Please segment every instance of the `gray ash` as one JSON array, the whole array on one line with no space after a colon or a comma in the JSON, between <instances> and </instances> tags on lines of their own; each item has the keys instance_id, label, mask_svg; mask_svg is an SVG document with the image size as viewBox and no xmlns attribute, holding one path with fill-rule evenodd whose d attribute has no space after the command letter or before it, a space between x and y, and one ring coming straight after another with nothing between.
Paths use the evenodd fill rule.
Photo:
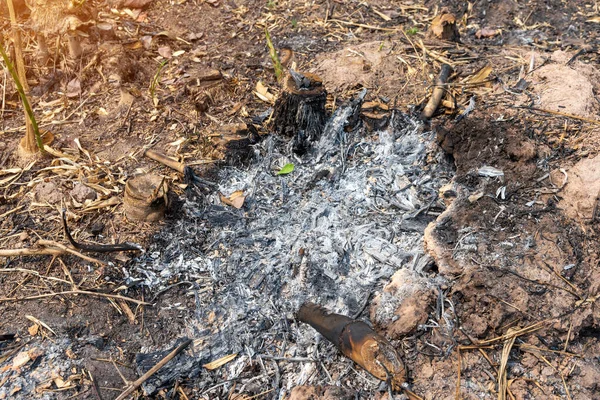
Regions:
<instances>
[{"instance_id":1,"label":"gray ash","mask_svg":"<svg viewBox=\"0 0 600 400\"><path fill-rule=\"evenodd\" d=\"M314 346L315 333L310 327L297 325L292 321L295 311L305 300L318 303L335 312L356 316L363 311L372 293L381 288L397 269L416 267L424 255L422 240L425 227L438 214L442 205L437 196L438 188L450 179L451 168L433 144L434 134L425 130L417 120L395 111L386 130L369 133L356 118L364 93L360 97L337 109L326 125L318 143L301 157L292 153L289 142L273 134L254 146L254 160L246 168L224 167L218 173L218 189L207 192L194 188L190 189L179 220L160 233L160 240L128 270L132 277L142 278L145 285L156 291L163 289L175 278L192 282L189 289L195 293L197 309L185 335L201 339L194 343L195 357L200 364L237 351L244 355L226 367L231 374L238 373L258 354L283 355L290 357L305 357ZM306 381L308 365L291 362L282 376L281 389ZM240 210L221 204L219 193L227 196L242 189L247 199ZM294 163L294 171L288 175L277 175L277 171L286 163ZM320 377L314 376L311 383L319 383Z\"/></svg>"}]
</instances>

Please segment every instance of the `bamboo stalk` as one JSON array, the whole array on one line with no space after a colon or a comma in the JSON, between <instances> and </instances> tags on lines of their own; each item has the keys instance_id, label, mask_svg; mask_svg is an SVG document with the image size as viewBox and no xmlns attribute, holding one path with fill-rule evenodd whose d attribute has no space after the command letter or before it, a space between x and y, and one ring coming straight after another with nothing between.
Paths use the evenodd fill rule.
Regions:
<instances>
[{"instance_id":1,"label":"bamboo stalk","mask_svg":"<svg viewBox=\"0 0 600 400\"><path fill-rule=\"evenodd\" d=\"M16 18L13 2L12 0L6 0L10 16L12 35L15 51L15 61L18 79L22 87L19 91L25 108L25 117L26 133L24 138L21 142L22 148L29 153L35 153L36 151L36 140L39 136L37 126L33 126L33 120L25 104L27 99L23 95L29 91L28 84L26 78L26 74L24 60L22 50L22 44L21 37ZM37 146L39 149L43 150L43 145L40 137ZM4 52L2 55L10 70L8 58ZM18 88L17 79L15 79Z\"/></svg>"}]
</instances>

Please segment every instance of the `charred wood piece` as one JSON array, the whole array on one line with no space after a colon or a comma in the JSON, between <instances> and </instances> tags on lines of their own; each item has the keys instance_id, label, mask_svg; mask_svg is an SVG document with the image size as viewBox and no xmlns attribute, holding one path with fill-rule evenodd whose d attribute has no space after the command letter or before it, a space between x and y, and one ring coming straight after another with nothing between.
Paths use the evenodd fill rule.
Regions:
<instances>
[{"instance_id":1,"label":"charred wood piece","mask_svg":"<svg viewBox=\"0 0 600 400\"><path fill-rule=\"evenodd\" d=\"M423 110L422 115L422 119L430 119L433 115L437 109L440 103L445 92L445 86L452 72L452 67L447 64L442 64L441 69L439 76L436 81L434 87L432 94L427 104Z\"/></svg>"},{"instance_id":2,"label":"charred wood piece","mask_svg":"<svg viewBox=\"0 0 600 400\"><path fill-rule=\"evenodd\" d=\"M378 379L386 381L396 390L402 389L402 385L406 380L406 369L400 355L386 339L374 331L367 323L339 314L331 313L321 306L311 303L305 303L299 309L296 316L299 321L307 323L320 333L337 347L340 351Z\"/></svg>"},{"instance_id":3,"label":"charred wood piece","mask_svg":"<svg viewBox=\"0 0 600 400\"><path fill-rule=\"evenodd\" d=\"M295 153L302 154L306 152L313 142L319 139L326 122L326 113L325 106L327 94L320 78L314 74L298 72L291 70L284 79L282 92L275 104L274 111L274 131L278 134L293 138L292 148Z\"/></svg>"}]
</instances>

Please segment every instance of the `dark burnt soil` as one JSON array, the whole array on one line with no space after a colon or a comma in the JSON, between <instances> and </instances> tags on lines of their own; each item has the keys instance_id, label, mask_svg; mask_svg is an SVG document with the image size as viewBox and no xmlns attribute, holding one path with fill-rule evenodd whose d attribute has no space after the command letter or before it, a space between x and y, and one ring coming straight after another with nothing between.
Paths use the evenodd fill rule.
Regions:
<instances>
[{"instance_id":1,"label":"dark burnt soil","mask_svg":"<svg viewBox=\"0 0 600 400\"><path fill-rule=\"evenodd\" d=\"M437 289L437 300L428 308L427 326L406 337L391 338L405 354L413 391L427 399L453 398L459 383L461 398L497 398L496 378L504 340L479 349L467 347L506 334L509 330L540 324L535 331L518 337L509 358L509 392L517 399L571 398L596 400L600 386L599 244L598 221L567 217L560 204L564 176L561 170L599 152L600 133L585 121L513 107L530 104L530 98L497 93L481 95L476 111L458 123L452 115L438 115L432 124L441 148L456 163L455 185L448 189L448 209L431 229L425 244L437 263L430 275L441 275L449 283ZM10 185L2 184L0 194L0 249L30 247L40 238L63 240L58 209L63 205L36 198L35 185L54 181L59 197L68 197L75 180L97 181L113 192L97 194L102 200L121 193L124 181L138 170L154 170L170 177L175 197L183 195L181 176L142 157L142 148L151 145L188 162L220 158L224 149L212 136L225 124L244 122L270 107L252 93L259 79L272 89L277 86L264 40L264 26L268 26L276 47L291 46L299 70L310 70L316 56L362 43L392 41L408 46L402 34L324 21L334 19L385 28L416 29L415 39L422 39L436 7L447 6L460 19L469 9L466 1L427 1L422 4L340 1L295 2L277 1L173 1L158 0L133 17L109 11L119 4L92 0L88 5L96 19L113 23L116 31L108 39L92 28L84 42L84 56L76 62L67 60L65 43L56 52L62 56L43 65L38 59L32 34L27 36L25 56L35 109L56 139L52 146L68 154L78 154L79 172L69 175L41 171L55 165L50 158L42 159ZM103 399L116 398L124 383L112 360L126 379L135 379L134 354L164 348L179 336L195 307L193 295L178 285L159 295L138 287L114 292L126 280L123 270L133 255L100 255L116 265L99 269L74 257L60 257L64 265L47 256L2 258L1 297L23 297L78 288L118 294L155 303L150 308L128 303L134 317L130 319L124 305L102 298L66 295L29 301L0 303L0 334L17 333L19 342L0 346L0 358L24 343L49 349L54 341L69 349L98 382ZM489 62L504 82L517 83L521 66L527 68L532 49L545 58L555 49L566 49L582 63L597 62L598 24L586 21L599 14L596 2L535 1L531 2L475 1L461 30L462 43L475 58L455 69L459 76L467 76ZM176 206L161 224L141 224L126 220L120 205L93 211L72 208L71 221L78 240L108 243L128 240L146 245L154 241L153 233L179 221ZM23 167L13 152L22 133L22 117L16 92L8 85L0 135L0 170ZM427 66L411 53L410 63L419 73L390 83L386 90L399 92L398 106L406 110L424 96L440 64L432 60ZM192 76L209 69L219 69L225 78L211 93L207 109ZM50 398L98 398L87 376L74 387L63 392L55 385L41 395ZM28 314L48 324L57 334L45 338L29 334ZM186 381L171 398L198 398L205 389ZM161 68L158 48L186 51ZM483 27L502 28L502 35L476 40L474 32ZM79 79L83 91L77 96L66 97L68 81ZM477 170L486 165L503 171L503 178L482 176ZM349 92L331 93L328 106L334 108ZM18 268L65 280L73 284L42 279ZM77 150L74 138L99 161L92 161ZM249 386L245 393L251 396L272 388ZM8 35L6 12L1 7L3 35ZM35 367L52 362L51 351ZM153 36L152 45L144 47L142 37ZM244 376L246 380L258 374L258 366ZM372 10L384 11L391 19L382 19ZM149 89L155 76L159 82L153 94ZM1 368L12 363L12 358L1 359ZM208 173L202 164L195 170Z\"/></svg>"},{"instance_id":2,"label":"dark burnt soil","mask_svg":"<svg viewBox=\"0 0 600 400\"><path fill-rule=\"evenodd\" d=\"M597 343L590 346L589 331L597 332L600 313L595 305L588 302L598 296L598 247L590 244L598 241L598 228L596 223L574 221L567 217L557 205L560 199L560 191L550 190L540 177L544 175L541 163L550 171L566 163L560 152L550 152L545 137L523 119L516 123L492 121L480 112L463 123L452 123L452 129L438 128L440 142L443 149L453 156L457 166L456 185L457 197L447 213L439 218L426 243L436 257L440 275L456 277L453 286L446 295L453 305L462 339L472 343L502 335L509 329L530 326L540 321L547 321L534 334L522 339L521 348L513 360L512 372L518 389L512 391L516 398L543 398L550 396L581 398L596 398L597 384L574 387L568 395L558 374L558 380L547 376L543 380L549 391L533 385L529 376L544 375L543 369L551 364L558 370L570 364L572 380L586 380L588 375L598 377L597 367L587 368L597 361ZM541 366L528 347L541 345L552 351L579 351L585 349L585 356L579 362L549 355L553 360ZM479 176L478 171L483 165L492 165L504 171L503 179ZM473 365L467 362L466 385L479 381L477 369L469 370ZM542 200L533 205L526 205L533 197ZM461 392L468 398L470 391L462 387ZM475 365L487 364L480 357ZM588 365L575 373L579 365ZM498 193L504 187L504 195Z\"/></svg>"}]
</instances>

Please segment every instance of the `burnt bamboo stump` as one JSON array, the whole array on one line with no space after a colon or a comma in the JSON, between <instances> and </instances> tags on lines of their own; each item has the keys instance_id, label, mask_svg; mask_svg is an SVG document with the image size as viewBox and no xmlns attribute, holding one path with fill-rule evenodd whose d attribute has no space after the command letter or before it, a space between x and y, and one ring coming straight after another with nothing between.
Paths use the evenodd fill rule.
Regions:
<instances>
[{"instance_id":1,"label":"burnt bamboo stump","mask_svg":"<svg viewBox=\"0 0 600 400\"><path fill-rule=\"evenodd\" d=\"M164 216L167 206L167 196L168 186L163 177L152 174L143 174L128 180L125 187L124 200L124 210L127 217L133 220L147 222L153 222L161 220Z\"/></svg>"},{"instance_id":2,"label":"burnt bamboo stump","mask_svg":"<svg viewBox=\"0 0 600 400\"><path fill-rule=\"evenodd\" d=\"M317 75L309 73L297 73L291 70L284 78L282 91L275 104L273 121L275 133L288 137L293 138L292 148L295 153L302 154L308 150L313 142L319 140L326 121L326 113L325 106L327 94L321 80Z\"/></svg>"}]
</instances>

